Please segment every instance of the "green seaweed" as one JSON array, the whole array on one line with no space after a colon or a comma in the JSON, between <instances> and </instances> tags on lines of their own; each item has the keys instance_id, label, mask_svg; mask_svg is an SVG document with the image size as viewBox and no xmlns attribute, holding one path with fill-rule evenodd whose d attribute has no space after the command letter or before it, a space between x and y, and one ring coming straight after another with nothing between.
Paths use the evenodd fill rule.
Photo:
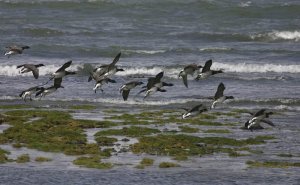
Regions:
<instances>
[{"instance_id":1,"label":"green seaweed","mask_svg":"<svg viewBox=\"0 0 300 185\"><path fill-rule=\"evenodd\" d=\"M180 167L180 165L175 163L169 162L162 162L159 164L159 168L169 168L176 167Z\"/></svg>"},{"instance_id":2,"label":"green seaweed","mask_svg":"<svg viewBox=\"0 0 300 185\"><path fill-rule=\"evenodd\" d=\"M154 160L150 158L143 158L140 163L141 164L136 165L135 168L142 169L146 168L144 167L152 166L154 162Z\"/></svg>"},{"instance_id":3,"label":"green seaweed","mask_svg":"<svg viewBox=\"0 0 300 185\"><path fill-rule=\"evenodd\" d=\"M8 159L7 154L11 153L0 148L0 164L3 163L9 162L8 161Z\"/></svg>"},{"instance_id":4,"label":"green seaweed","mask_svg":"<svg viewBox=\"0 0 300 185\"><path fill-rule=\"evenodd\" d=\"M6 115L7 122L13 126L7 129L0 135L0 139L1 143L9 143L7 142L19 143L25 147L37 149L42 151L51 152L62 152L69 155L96 154L101 154L98 144L88 144L86 141L86 136L82 128L84 124L90 123L97 124L97 122L82 120L75 120L71 118L70 114L62 111L29 110L15 110L13 111L9 111L5 113ZM28 123L24 122L36 117L41 118Z\"/></svg>"},{"instance_id":5,"label":"green seaweed","mask_svg":"<svg viewBox=\"0 0 300 185\"><path fill-rule=\"evenodd\" d=\"M113 167L114 166L110 163L105 163L101 162L101 157L99 156L93 156L89 157L80 157L73 161L74 164L76 165L83 166L88 168L105 169L109 169Z\"/></svg>"},{"instance_id":6,"label":"green seaweed","mask_svg":"<svg viewBox=\"0 0 300 185\"><path fill-rule=\"evenodd\" d=\"M100 131L95 134L96 138L98 136L104 136L119 135L131 137L140 137L146 135L155 134L153 133L157 133L161 132L157 129L153 129L151 128L139 127L134 126L130 127L125 127L121 129L112 129L108 130Z\"/></svg>"},{"instance_id":7,"label":"green seaweed","mask_svg":"<svg viewBox=\"0 0 300 185\"><path fill-rule=\"evenodd\" d=\"M190 133L196 133L200 131L198 130L200 129L191 127L185 126L179 126L179 127L181 130L181 132Z\"/></svg>"},{"instance_id":8,"label":"green seaweed","mask_svg":"<svg viewBox=\"0 0 300 185\"><path fill-rule=\"evenodd\" d=\"M143 158L141 162L140 163L141 165L148 166L152 166L154 162L154 160L150 158Z\"/></svg>"},{"instance_id":9,"label":"green seaweed","mask_svg":"<svg viewBox=\"0 0 300 185\"><path fill-rule=\"evenodd\" d=\"M103 146L113 146L114 143L118 141L116 138L102 137L96 137L95 139L98 144L98 145Z\"/></svg>"},{"instance_id":10,"label":"green seaweed","mask_svg":"<svg viewBox=\"0 0 300 185\"><path fill-rule=\"evenodd\" d=\"M176 156L172 159L179 161L183 161L188 160L188 156L184 155L174 155Z\"/></svg>"},{"instance_id":11,"label":"green seaweed","mask_svg":"<svg viewBox=\"0 0 300 185\"><path fill-rule=\"evenodd\" d=\"M30 162L30 159L29 154L23 154L19 156L16 160L17 163L25 163Z\"/></svg>"},{"instance_id":12,"label":"green seaweed","mask_svg":"<svg viewBox=\"0 0 300 185\"><path fill-rule=\"evenodd\" d=\"M36 157L35 160L37 162L48 162L53 160L51 158L43 157Z\"/></svg>"},{"instance_id":13,"label":"green seaweed","mask_svg":"<svg viewBox=\"0 0 300 185\"><path fill-rule=\"evenodd\" d=\"M132 151L135 153L145 153L157 155L168 155L173 156L182 155L187 156L212 154L215 152L221 152L232 153L233 149L227 148L223 148L229 146L239 147L243 147L249 145L261 144L265 142L265 140L263 140L259 137L240 140L222 137L200 137L185 135L159 135L155 136L148 136L139 138L139 143L136 143L131 146Z\"/></svg>"},{"instance_id":14,"label":"green seaweed","mask_svg":"<svg viewBox=\"0 0 300 185\"><path fill-rule=\"evenodd\" d=\"M205 133L218 133L222 134L223 132L223 134L232 133L228 130L220 130L211 129L203 131Z\"/></svg>"}]
</instances>

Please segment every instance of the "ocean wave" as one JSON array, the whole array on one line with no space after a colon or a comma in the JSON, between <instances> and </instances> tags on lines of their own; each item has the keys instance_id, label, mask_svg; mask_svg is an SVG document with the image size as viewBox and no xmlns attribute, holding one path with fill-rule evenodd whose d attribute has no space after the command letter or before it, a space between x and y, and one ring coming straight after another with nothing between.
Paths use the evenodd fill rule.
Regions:
<instances>
[{"instance_id":1,"label":"ocean wave","mask_svg":"<svg viewBox=\"0 0 300 185\"><path fill-rule=\"evenodd\" d=\"M250 104L265 105L282 106L280 105L291 106L300 106L300 99L296 98L297 99L285 98L280 98L272 99L274 98L256 99L239 99L237 98L229 102L232 104Z\"/></svg>"},{"instance_id":2,"label":"ocean wave","mask_svg":"<svg viewBox=\"0 0 300 185\"><path fill-rule=\"evenodd\" d=\"M165 50L135 50L125 49L121 51L123 52L121 53L130 54L147 54L151 55L155 54L164 53L167 51Z\"/></svg>"},{"instance_id":3,"label":"ocean wave","mask_svg":"<svg viewBox=\"0 0 300 185\"><path fill-rule=\"evenodd\" d=\"M236 63L238 64L230 63L226 63L214 62L211 69L221 69L225 72L246 73L264 73L268 72L283 73L300 73L300 65L290 65L268 64L256 64ZM121 76L143 76L155 75L160 72L164 70L166 76L170 78L178 78L178 73L182 70L184 66L161 66L139 67L135 67L121 66L126 71L116 73L116 75ZM28 76L33 75L30 73L20 74L18 68L17 70L16 65L0 65L0 75L7 76L16 76L23 75ZM78 71L82 75L88 75L93 68L93 66L89 64L73 64L67 69L70 71ZM54 65L50 64L52 65L47 65L39 68L40 76L48 75L56 71L61 65ZM281 76L277 75L275 80L281 80ZM282 76L284 81L285 76Z\"/></svg>"},{"instance_id":4,"label":"ocean wave","mask_svg":"<svg viewBox=\"0 0 300 185\"><path fill-rule=\"evenodd\" d=\"M294 31L273 31L269 33L256 34L249 36L254 40L265 40L269 41L286 40L290 40L298 42L300 39L300 31L296 31L298 30Z\"/></svg>"},{"instance_id":5,"label":"ocean wave","mask_svg":"<svg viewBox=\"0 0 300 185\"><path fill-rule=\"evenodd\" d=\"M299 73L300 71L300 65L291 65L271 64L251 64L241 63L233 64L235 63L230 64L215 62L214 62L212 66L212 68L217 67L220 69L222 69L226 72L230 72L247 73L263 73L267 72L286 73Z\"/></svg>"},{"instance_id":6,"label":"ocean wave","mask_svg":"<svg viewBox=\"0 0 300 185\"><path fill-rule=\"evenodd\" d=\"M133 98L126 101L120 101L120 98L72 98L65 98L57 97L59 98L53 97L46 97L41 100L35 99L34 98L33 102L54 101L65 102L72 102L76 101L81 102L89 102L107 104L126 105L164 105L179 104L183 104L194 101L199 101L199 99L184 99L164 100L141 100ZM20 98L21 97L13 96L0 96L0 100L19 100Z\"/></svg>"},{"instance_id":7,"label":"ocean wave","mask_svg":"<svg viewBox=\"0 0 300 185\"><path fill-rule=\"evenodd\" d=\"M226 51L230 51L235 50L233 48L223 47L209 47L207 48L202 48L198 49L201 51L210 52L219 52Z\"/></svg>"},{"instance_id":8,"label":"ocean wave","mask_svg":"<svg viewBox=\"0 0 300 185\"><path fill-rule=\"evenodd\" d=\"M17 69L17 65L6 65L4 66L0 65L0 75L13 77L16 76L32 76L32 73L28 73L20 74L20 72L19 72L21 68ZM40 67L39 70L39 75L41 76L45 76L53 73L61 67L61 65L47 65L43 67ZM80 65L72 65L67 69L70 71L77 71L78 67L82 66Z\"/></svg>"},{"instance_id":9,"label":"ocean wave","mask_svg":"<svg viewBox=\"0 0 300 185\"><path fill-rule=\"evenodd\" d=\"M65 34L65 32L63 31L47 28L24 28L24 32L29 35L36 37L46 37L53 36L51 37L57 36L61 36Z\"/></svg>"}]
</instances>

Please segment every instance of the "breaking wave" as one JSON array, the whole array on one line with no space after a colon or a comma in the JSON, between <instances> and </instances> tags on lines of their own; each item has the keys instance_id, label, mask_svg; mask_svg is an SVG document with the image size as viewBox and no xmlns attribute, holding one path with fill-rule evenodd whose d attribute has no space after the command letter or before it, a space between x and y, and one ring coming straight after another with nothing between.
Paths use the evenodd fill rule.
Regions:
<instances>
[{"instance_id":1,"label":"breaking wave","mask_svg":"<svg viewBox=\"0 0 300 185\"><path fill-rule=\"evenodd\" d=\"M269 64L256 64L236 63L238 64L230 63L224 63L214 62L211 69L221 69L226 72L247 73L264 73L268 72L283 73L300 73L300 65L291 65ZM122 76L144 76L155 75L161 71L165 71L165 76L172 78L178 78L178 73L182 70L183 66L162 66L140 67L129 67L123 66L124 72L119 72L115 75ZM16 65L0 65L0 75L5 76L18 76L22 75L27 76L33 75L30 73L20 74L18 68L17 70ZM79 71L79 74L89 75L87 71L93 68L90 64L74 64L67 69L70 71ZM48 75L56 71L60 66L58 65L48 65L39 68L39 72L40 76Z\"/></svg>"},{"instance_id":2,"label":"breaking wave","mask_svg":"<svg viewBox=\"0 0 300 185\"><path fill-rule=\"evenodd\" d=\"M253 35L250 37L254 40L268 40L272 41L281 40L290 40L298 42L300 39L300 31L272 31L274 32L259 34Z\"/></svg>"},{"instance_id":3,"label":"breaking wave","mask_svg":"<svg viewBox=\"0 0 300 185\"><path fill-rule=\"evenodd\" d=\"M28 73L20 74L19 72L21 68L17 69L17 65L13 65L9 66L10 65L1 66L0 64L0 75L7 76L12 76L10 77L17 76L21 76L19 75L26 76L32 76L32 73ZM39 70L39 75L42 76L48 75L55 72L60 66L58 65L47 65L43 67L40 67ZM67 69L71 71L76 71L77 69L80 65L72 65Z\"/></svg>"}]
</instances>

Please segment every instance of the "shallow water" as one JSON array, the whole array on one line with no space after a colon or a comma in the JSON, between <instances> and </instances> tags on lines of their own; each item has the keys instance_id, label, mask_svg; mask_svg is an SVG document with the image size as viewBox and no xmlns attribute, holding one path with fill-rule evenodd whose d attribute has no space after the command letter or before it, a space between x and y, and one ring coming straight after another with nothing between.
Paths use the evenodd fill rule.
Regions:
<instances>
[{"instance_id":1,"label":"shallow water","mask_svg":"<svg viewBox=\"0 0 300 185\"><path fill-rule=\"evenodd\" d=\"M236 98L216 107L220 110L227 111L237 108L248 109L252 111L263 108L271 109L276 112L285 114L272 116L272 120L276 125L276 129L267 129L253 133L241 131L238 126L231 128L235 131L227 136L240 138L263 134L271 134L279 138L276 142L256 147L266 152L259 157L265 159L276 158L276 154L288 152L300 156L299 146L300 80L300 44L300 2L295 0L280 0L272 1L260 0L244 1L228 0L224 1L204 0L200 1L190 0L186 1L170 0L165 1L153 0L93 0L89 1L81 0L70 1L66 0L0 0L0 16L1 52L5 53L5 46L12 44L28 45L32 47L22 54L9 58L0 56L0 104L24 104L18 95L21 91L46 82L50 73L54 72L64 63L69 60L74 61L69 70L78 71L77 75L64 78L62 84L65 88L59 90L40 101L26 102L36 107L51 108L62 110L73 104L94 104L98 109L90 111L79 111L72 114L75 118L100 120L104 118L100 110L111 109L120 109L124 111L135 112L141 110L166 108L175 109L184 107L188 108L200 102L208 106L212 103L208 98L213 96L219 83L223 82L226 86L225 95L231 95ZM205 158L192 164L186 163L181 169L163 170L153 169L141 171L126 166L106 171L79 169L66 169L62 170L58 167L21 165L5 165L0 168L1 184L16 184L21 181L25 184L94 184L100 182L114 184L162 184L251 184L255 183L268 184L299 183L299 169L246 169L243 160L235 159L225 161L224 157ZM127 101L123 101L118 88L126 82L133 80L146 82L148 78L164 70L164 81L173 83L174 87L166 87L167 92L155 94L143 101L143 95L137 95L141 87L132 90ZM117 83L104 85L104 93L92 91L95 82L87 82L89 68L110 63L118 52L123 52L117 65L126 71L117 73L113 78ZM213 60L212 69L223 69L225 73L216 75L206 80L195 81L189 76L189 89L185 88L181 80L176 76L185 65L193 63L202 65L209 59ZM45 64L46 66L40 68L40 76L37 81L29 74L19 74L16 66L24 63ZM248 117L244 115L239 119L233 121L243 124ZM223 169L232 162L232 171ZM93 142L93 132L89 134L89 141ZM299 157L293 157L290 161L299 161ZM197 162L205 164L197 168ZM218 158L219 165L212 162ZM170 129L176 129L176 125L171 125ZM133 156L122 154L124 158ZM7 128L2 124L1 130ZM51 82L45 86L51 86Z\"/></svg>"}]
</instances>

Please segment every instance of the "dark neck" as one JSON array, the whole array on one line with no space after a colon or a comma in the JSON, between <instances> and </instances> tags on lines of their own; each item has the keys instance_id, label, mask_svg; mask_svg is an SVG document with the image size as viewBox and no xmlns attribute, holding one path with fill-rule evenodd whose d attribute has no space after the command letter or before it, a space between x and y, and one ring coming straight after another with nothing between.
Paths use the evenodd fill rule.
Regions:
<instances>
[{"instance_id":1,"label":"dark neck","mask_svg":"<svg viewBox=\"0 0 300 185\"><path fill-rule=\"evenodd\" d=\"M171 83L162 82L162 85L165 86L173 86L173 84Z\"/></svg>"},{"instance_id":2,"label":"dark neck","mask_svg":"<svg viewBox=\"0 0 300 185\"><path fill-rule=\"evenodd\" d=\"M234 99L234 97L232 96L226 96L226 99Z\"/></svg>"},{"instance_id":3,"label":"dark neck","mask_svg":"<svg viewBox=\"0 0 300 185\"><path fill-rule=\"evenodd\" d=\"M66 71L66 75L73 75L77 73L75 72Z\"/></svg>"},{"instance_id":4,"label":"dark neck","mask_svg":"<svg viewBox=\"0 0 300 185\"><path fill-rule=\"evenodd\" d=\"M212 75L220 73L224 73L223 72L222 70L214 71L213 69L212 74Z\"/></svg>"}]
</instances>

